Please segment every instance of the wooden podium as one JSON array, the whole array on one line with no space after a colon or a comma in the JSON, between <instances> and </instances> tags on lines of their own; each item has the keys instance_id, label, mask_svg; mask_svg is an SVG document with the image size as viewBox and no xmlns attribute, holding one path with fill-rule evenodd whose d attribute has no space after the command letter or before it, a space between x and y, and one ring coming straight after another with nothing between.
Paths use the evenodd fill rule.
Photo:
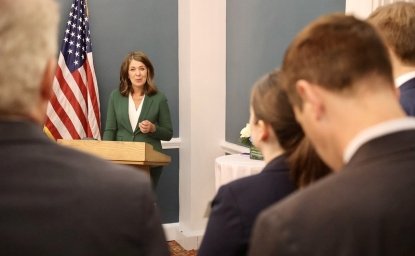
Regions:
<instances>
[{"instance_id":1,"label":"wooden podium","mask_svg":"<svg viewBox=\"0 0 415 256\"><path fill-rule=\"evenodd\" d=\"M171 157L153 149L153 146L147 143L141 142L104 141L94 140L65 140L59 139L56 143L66 146L95 155L115 163L130 165L136 166L148 172L151 167L162 166L169 164L171 161Z\"/></svg>"}]
</instances>

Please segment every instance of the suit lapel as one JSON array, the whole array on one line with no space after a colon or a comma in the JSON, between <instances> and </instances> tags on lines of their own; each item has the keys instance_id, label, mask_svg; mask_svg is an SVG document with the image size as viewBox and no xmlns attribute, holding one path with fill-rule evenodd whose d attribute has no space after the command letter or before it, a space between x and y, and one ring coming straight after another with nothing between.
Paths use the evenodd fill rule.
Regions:
<instances>
[{"instance_id":1,"label":"suit lapel","mask_svg":"<svg viewBox=\"0 0 415 256\"><path fill-rule=\"evenodd\" d=\"M131 131L132 134L133 132L130 122L129 115L129 95L126 97L122 97L121 100L121 105L120 107L122 111L121 110L122 116L121 121L124 126L129 128L128 129Z\"/></svg>"},{"instance_id":2,"label":"suit lapel","mask_svg":"<svg viewBox=\"0 0 415 256\"><path fill-rule=\"evenodd\" d=\"M144 99L143 105L142 108L138 121L138 123L146 119L148 115L147 114L151 107L153 100L151 97L146 95ZM138 124L134 132L135 133L137 133L139 130Z\"/></svg>"}]
</instances>

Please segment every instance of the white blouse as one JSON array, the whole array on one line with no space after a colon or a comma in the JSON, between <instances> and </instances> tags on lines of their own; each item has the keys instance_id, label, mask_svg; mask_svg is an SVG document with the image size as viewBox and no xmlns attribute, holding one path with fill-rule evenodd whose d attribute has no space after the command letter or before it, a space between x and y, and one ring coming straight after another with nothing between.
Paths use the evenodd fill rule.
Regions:
<instances>
[{"instance_id":1,"label":"white blouse","mask_svg":"<svg viewBox=\"0 0 415 256\"><path fill-rule=\"evenodd\" d=\"M132 97L132 94L129 94L129 108L128 106L129 117L130 123L133 131L135 130L138 124L138 120L142 110L142 106L145 99L145 94L140 104L137 109L136 109L134 101Z\"/></svg>"}]
</instances>

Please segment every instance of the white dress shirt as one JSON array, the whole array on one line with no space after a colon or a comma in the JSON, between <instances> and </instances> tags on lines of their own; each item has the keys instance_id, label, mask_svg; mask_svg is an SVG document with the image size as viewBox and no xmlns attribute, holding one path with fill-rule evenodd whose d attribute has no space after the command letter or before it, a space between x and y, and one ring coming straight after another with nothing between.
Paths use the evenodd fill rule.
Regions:
<instances>
[{"instance_id":1,"label":"white dress shirt","mask_svg":"<svg viewBox=\"0 0 415 256\"><path fill-rule=\"evenodd\" d=\"M129 113L129 118L131 126L133 131L135 130L138 124L138 120L141 113L142 107L145 98L145 94L140 104L137 109L136 109L134 101L132 97L132 94L129 94L129 105L128 109Z\"/></svg>"},{"instance_id":2,"label":"white dress shirt","mask_svg":"<svg viewBox=\"0 0 415 256\"><path fill-rule=\"evenodd\" d=\"M403 84L413 78L415 78L415 71L411 72L409 72L404 74L400 76L395 79L395 86L398 88Z\"/></svg>"}]
</instances>

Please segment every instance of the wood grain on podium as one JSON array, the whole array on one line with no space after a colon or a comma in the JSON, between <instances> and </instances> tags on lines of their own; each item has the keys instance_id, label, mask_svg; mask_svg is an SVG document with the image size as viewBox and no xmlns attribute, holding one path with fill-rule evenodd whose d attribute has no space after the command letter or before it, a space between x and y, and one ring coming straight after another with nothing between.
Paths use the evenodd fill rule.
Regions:
<instances>
[{"instance_id":1,"label":"wood grain on podium","mask_svg":"<svg viewBox=\"0 0 415 256\"><path fill-rule=\"evenodd\" d=\"M142 142L133 142L111 141L87 140L65 140L59 139L57 143L66 146L88 153L95 155L115 163L130 165L135 165L143 168L148 171L150 167L163 166L169 164L171 161L171 157L153 149L152 145Z\"/></svg>"}]
</instances>

